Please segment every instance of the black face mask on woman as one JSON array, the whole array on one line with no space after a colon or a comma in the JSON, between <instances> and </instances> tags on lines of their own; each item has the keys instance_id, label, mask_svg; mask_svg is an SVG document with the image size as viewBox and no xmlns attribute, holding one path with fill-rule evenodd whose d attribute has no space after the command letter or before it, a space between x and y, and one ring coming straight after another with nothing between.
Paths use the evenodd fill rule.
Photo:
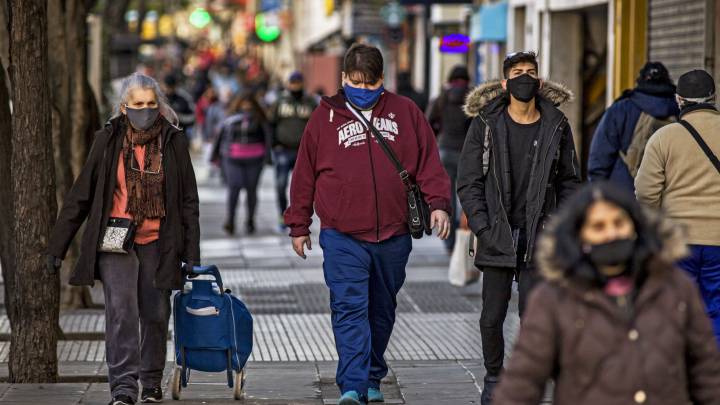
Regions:
<instances>
[{"instance_id":1,"label":"black face mask on woman","mask_svg":"<svg viewBox=\"0 0 720 405\"><path fill-rule=\"evenodd\" d=\"M632 257L636 244L636 239L618 239L613 241L601 244L589 245L587 249L586 253L590 262L597 267L616 266L627 264Z\"/></svg>"},{"instance_id":2,"label":"black face mask on woman","mask_svg":"<svg viewBox=\"0 0 720 405\"><path fill-rule=\"evenodd\" d=\"M524 74L511 79L508 79L506 83L508 91L516 99L522 102L529 102L537 95L540 85L540 80L531 76L528 74Z\"/></svg>"}]
</instances>

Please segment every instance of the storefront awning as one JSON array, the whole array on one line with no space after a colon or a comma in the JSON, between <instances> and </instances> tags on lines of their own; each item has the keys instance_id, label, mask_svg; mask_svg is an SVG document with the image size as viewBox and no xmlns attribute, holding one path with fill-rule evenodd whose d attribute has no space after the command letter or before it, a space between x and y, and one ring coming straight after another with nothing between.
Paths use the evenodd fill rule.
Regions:
<instances>
[{"instance_id":1,"label":"storefront awning","mask_svg":"<svg viewBox=\"0 0 720 405\"><path fill-rule=\"evenodd\" d=\"M471 18L471 38L473 42L505 42L507 39L508 2L500 2L496 3L483 5Z\"/></svg>"}]
</instances>

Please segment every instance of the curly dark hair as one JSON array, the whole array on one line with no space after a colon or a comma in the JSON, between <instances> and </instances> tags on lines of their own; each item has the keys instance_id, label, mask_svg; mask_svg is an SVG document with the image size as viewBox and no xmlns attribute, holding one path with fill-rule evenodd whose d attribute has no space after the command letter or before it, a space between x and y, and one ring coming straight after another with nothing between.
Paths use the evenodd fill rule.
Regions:
<instances>
[{"instance_id":1,"label":"curly dark hair","mask_svg":"<svg viewBox=\"0 0 720 405\"><path fill-rule=\"evenodd\" d=\"M608 182L588 183L563 204L563 208L558 213L544 236L556 242L550 245L552 250L548 255L553 267L561 270L566 277L580 279L595 284L603 281L603 276L599 274L588 261L582 247L582 243L580 239L580 231L586 219L588 210L595 202L604 201L611 203L626 212L633 222L637 236L635 249L629 264L633 273L644 272L646 261L660 252L662 243L657 223L652 222L633 194Z\"/></svg>"}]
</instances>

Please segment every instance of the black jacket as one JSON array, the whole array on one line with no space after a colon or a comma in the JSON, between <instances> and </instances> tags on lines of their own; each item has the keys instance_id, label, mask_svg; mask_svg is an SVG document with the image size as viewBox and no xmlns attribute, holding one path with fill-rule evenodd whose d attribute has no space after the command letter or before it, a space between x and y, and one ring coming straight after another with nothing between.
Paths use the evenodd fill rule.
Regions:
<instances>
[{"instance_id":1,"label":"black jacket","mask_svg":"<svg viewBox=\"0 0 720 405\"><path fill-rule=\"evenodd\" d=\"M95 279L99 279L97 264L97 249L112 208L113 196L116 186L118 161L126 128L123 118L118 117L109 121L104 128L96 132L93 144L84 166L65 200L52 232L49 244L49 254L60 258L64 257L69 246L82 224L87 220L80 247L80 255L70 281L71 285L93 285ZM177 289L182 287L181 261L200 263L200 239L198 194L195 176L188 150L188 141L181 131L165 120L162 131L163 147L163 164L166 215L161 222L159 239L161 256L160 265L155 278L155 287L163 289Z\"/></svg>"},{"instance_id":2,"label":"black jacket","mask_svg":"<svg viewBox=\"0 0 720 405\"><path fill-rule=\"evenodd\" d=\"M463 105L470 88L466 86L451 86L443 91L439 97L433 102L428 115L428 120L436 133L438 138L438 146L443 149L459 152L462 150L465 138L472 120L467 117L463 111Z\"/></svg>"},{"instance_id":3,"label":"black jacket","mask_svg":"<svg viewBox=\"0 0 720 405\"><path fill-rule=\"evenodd\" d=\"M459 162L457 191L464 211L468 218L470 227L479 239L474 263L479 267L487 266L515 268L517 264L517 251L507 215L511 197L511 167L520 164L530 164L531 168L526 210L527 251L525 261L531 261L537 232L544 227L546 217L554 211L559 202L567 198L581 184L581 177L570 127L565 116L556 106L570 99L572 94L561 86L547 81L536 100L542 117L537 149L532 162L511 162L508 149L508 131L502 115L510 100L498 82L491 82L480 86L469 94L465 107L468 116L474 117L467 135ZM485 155L487 164L487 174L483 168L484 143L486 138L486 125L488 129L489 153Z\"/></svg>"},{"instance_id":4,"label":"black jacket","mask_svg":"<svg viewBox=\"0 0 720 405\"><path fill-rule=\"evenodd\" d=\"M294 98L290 93L284 92L280 98L272 107L271 122L273 129L273 146L282 146L287 149L296 150L299 148L301 138L310 116L317 106L317 104L313 98L305 94L299 99Z\"/></svg>"},{"instance_id":5,"label":"black jacket","mask_svg":"<svg viewBox=\"0 0 720 405\"><path fill-rule=\"evenodd\" d=\"M245 128L243 121L246 113L240 112L229 116L220 124L219 134L212 151L211 160L216 161L223 157L229 157L231 145L237 143L245 145L254 144L264 144L266 148L266 156L269 151L268 147L271 140L269 126L266 121L251 117Z\"/></svg>"}]
</instances>

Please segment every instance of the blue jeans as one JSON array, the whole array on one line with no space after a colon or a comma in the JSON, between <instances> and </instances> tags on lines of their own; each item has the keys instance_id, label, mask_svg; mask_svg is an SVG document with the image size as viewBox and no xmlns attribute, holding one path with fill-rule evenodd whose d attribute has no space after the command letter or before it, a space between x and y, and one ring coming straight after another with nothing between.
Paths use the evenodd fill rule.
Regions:
<instances>
[{"instance_id":1,"label":"blue jeans","mask_svg":"<svg viewBox=\"0 0 720 405\"><path fill-rule=\"evenodd\" d=\"M297 158L297 150L281 149L273 150L273 160L275 168L275 180L278 204L281 216L283 215L288 206L287 190L289 181L289 175L295 165Z\"/></svg>"},{"instance_id":2,"label":"blue jeans","mask_svg":"<svg viewBox=\"0 0 720 405\"><path fill-rule=\"evenodd\" d=\"M448 149L442 148L439 150L441 161L450 179L451 191L451 204L452 212L450 225L451 225L450 235L444 242L447 250L451 251L454 247L455 241L456 230L459 225L458 199L456 189L456 184L460 152Z\"/></svg>"},{"instance_id":3,"label":"blue jeans","mask_svg":"<svg viewBox=\"0 0 720 405\"><path fill-rule=\"evenodd\" d=\"M393 329L397 304L396 296L405 281L405 269L412 246L410 235L397 236L379 243L363 242L331 229L324 229L319 236L324 256L323 268L326 283L330 290L331 317L336 347L339 357L336 380L341 392L356 391L361 395L366 395L368 388L379 388L381 380L387 375L388 367L383 357Z\"/></svg>"},{"instance_id":4,"label":"blue jeans","mask_svg":"<svg viewBox=\"0 0 720 405\"><path fill-rule=\"evenodd\" d=\"M720 346L720 246L690 245L691 256L679 262L678 265L686 271L696 282L706 306L707 312L712 321L715 335Z\"/></svg>"}]
</instances>

